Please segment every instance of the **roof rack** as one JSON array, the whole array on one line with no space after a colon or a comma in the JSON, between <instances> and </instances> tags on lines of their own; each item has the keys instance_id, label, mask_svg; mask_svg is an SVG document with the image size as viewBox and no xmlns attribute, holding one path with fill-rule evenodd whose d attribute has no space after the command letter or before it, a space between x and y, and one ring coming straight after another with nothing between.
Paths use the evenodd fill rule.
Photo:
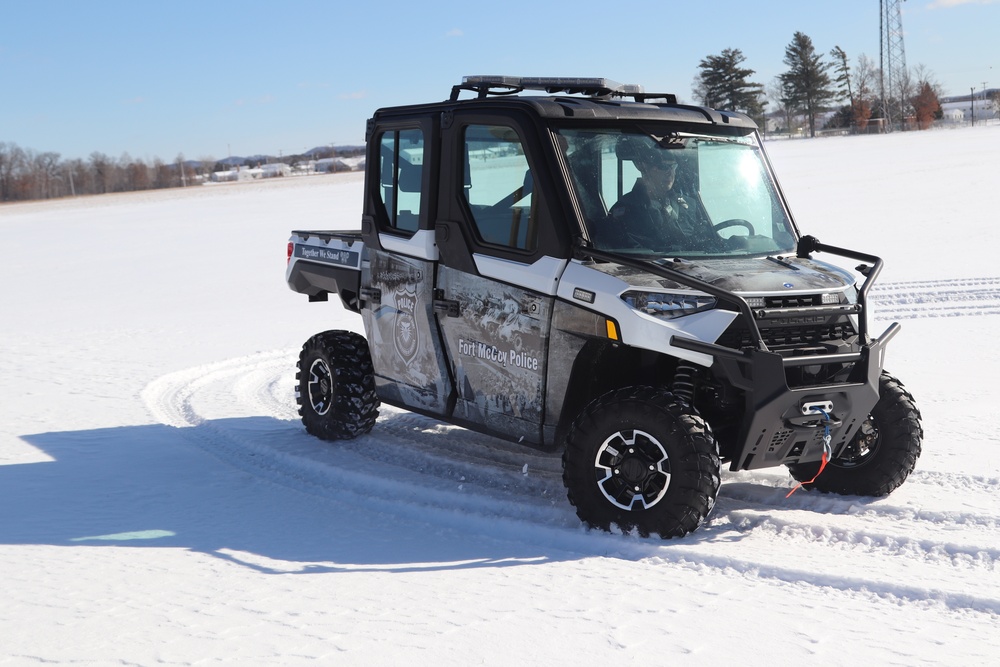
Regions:
<instances>
[{"instance_id":1,"label":"roof rack","mask_svg":"<svg viewBox=\"0 0 1000 667\"><path fill-rule=\"evenodd\" d=\"M604 78L572 77L528 77L476 75L463 77L462 83L453 87L450 100L456 102L461 90L475 91L480 99L492 95L512 95L527 90L536 90L554 94L561 93L585 95L598 98L631 97L638 103L653 99L663 99L668 104L677 104L676 95L661 93L646 93L642 86L634 84L623 84Z\"/></svg>"}]
</instances>

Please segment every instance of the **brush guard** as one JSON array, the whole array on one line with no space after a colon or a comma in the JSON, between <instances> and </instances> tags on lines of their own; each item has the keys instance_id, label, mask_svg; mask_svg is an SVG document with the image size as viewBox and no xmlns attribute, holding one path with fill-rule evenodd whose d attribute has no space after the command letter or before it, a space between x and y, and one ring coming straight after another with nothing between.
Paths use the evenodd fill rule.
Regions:
<instances>
[{"instance_id":1,"label":"brush guard","mask_svg":"<svg viewBox=\"0 0 1000 667\"><path fill-rule=\"evenodd\" d=\"M834 459L840 456L861 427L879 398L879 379L883 368L885 346L900 331L899 323L893 323L877 339L869 337L866 304L868 292L882 268L883 261L875 256L823 244L813 237L805 236L799 240L797 256L806 259L813 252L824 252L865 262L856 269L866 278L859 290L857 304L787 309L754 309L739 295L656 263L582 247L580 254L641 269L703 292L735 307L746 324L752 345L738 349L673 335L668 343L674 347L707 355L714 360L713 369L745 395L745 409L738 440L740 444L730 462L732 471L757 469L791 463L821 461L826 446ZM853 351L787 356L769 350L762 337L758 321L776 317L801 314L820 315L856 315L858 319L858 344ZM849 368L845 381L793 388L788 385L786 369L801 366L829 366ZM817 404L824 405L823 414L806 408Z\"/></svg>"}]
</instances>

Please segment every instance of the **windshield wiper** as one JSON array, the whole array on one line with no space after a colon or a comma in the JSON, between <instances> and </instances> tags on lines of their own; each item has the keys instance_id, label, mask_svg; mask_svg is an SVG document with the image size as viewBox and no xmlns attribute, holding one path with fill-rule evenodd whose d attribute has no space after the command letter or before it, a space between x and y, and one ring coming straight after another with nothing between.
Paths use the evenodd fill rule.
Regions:
<instances>
[{"instance_id":1,"label":"windshield wiper","mask_svg":"<svg viewBox=\"0 0 1000 667\"><path fill-rule=\"evenodd\" d=\"M796 271L800 270L800 268L790 263L779 257L769 255L765 258L768 260L777 263L782 266Z\"/></svg>"}]
</instances>

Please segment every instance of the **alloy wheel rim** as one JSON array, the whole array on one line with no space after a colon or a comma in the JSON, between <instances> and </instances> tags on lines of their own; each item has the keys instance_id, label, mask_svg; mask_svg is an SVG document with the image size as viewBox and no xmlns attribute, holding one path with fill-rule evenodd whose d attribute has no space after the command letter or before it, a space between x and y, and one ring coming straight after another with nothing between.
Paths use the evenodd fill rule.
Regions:
<instances>
[{"instance_id":1,"label":"alloy wheel rim","mask_svg":"<svg viewBox=\"0 0 1000 667\"><path fill-rule=\"evenodd\" d=\"M663 445L652 434L639 430L623 430L615 433L606 439L598 449L595 459L595 470L598 488L604 497L618 508L631 511L651 508L661 501L670 485L671 476L669 458Z\"/></svg>"},{"instance_id":2,"label":"alloy wheel rim","mask_svg":"<svg viewBox=\"0 0 1000 667\"><path fill-rule=\"evenodd\" d=\"M310 406L317 415L325 415L330 411L333 401L333 376L329 366L324 359L315 359L310 367L307 390Z\"/></svg>"}]
</instances>

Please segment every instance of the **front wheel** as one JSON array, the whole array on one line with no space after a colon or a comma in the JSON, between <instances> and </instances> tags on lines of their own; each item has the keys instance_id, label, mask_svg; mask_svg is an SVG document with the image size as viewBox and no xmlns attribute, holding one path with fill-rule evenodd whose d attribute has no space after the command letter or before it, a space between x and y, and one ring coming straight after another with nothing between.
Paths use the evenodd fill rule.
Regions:
<instances>
[{"instance_id":1,"label":"front wheel","mask_svg":"<svg viewBox=\"0 0 1000 667\"><path fill-rule=\"evenodd\" d=\"M336 440L349 439L369 432L374 425L378 414L379 401L375 392L374 373L367 341L360 335L352 332L335 330L316 334L304 344L299 357L297 379L297 399L300 415L307 432L324 440Z\"/></svg>"},{"instance_id":2,"label":"front wheel","mask_svg":"<svg viewBox=\"0 0 1000 667\"><path fill-rule=\"evenodd\" d=\"M696 529L707 517L715 503L721 480L718 446L707 424L667 392L650 387L630 387L605 394L588 405L570 428L563 459L563 477L569 499L581 520L593 528L608 530L614 525L627 534L634 529L643 537L654 533L662 538L680 537Z\"/></svg>"},{"instance_id":3,"label":"front wheel","mask_svg":"<svg viewBox=\"0 0 1000 667\"><path fill-rule=\"evenodd\" d=\"M901 485L912 471L921 452L923 434L919 410L915 406L913 397L896 378L883 371L879 383L879 400L841 456L831 461L819 475L820 463L790 464L788 468L793 478L800 482L816 479L805 487L828 493L879 497L887 495Z\"/></svg>"}]
</instances>

